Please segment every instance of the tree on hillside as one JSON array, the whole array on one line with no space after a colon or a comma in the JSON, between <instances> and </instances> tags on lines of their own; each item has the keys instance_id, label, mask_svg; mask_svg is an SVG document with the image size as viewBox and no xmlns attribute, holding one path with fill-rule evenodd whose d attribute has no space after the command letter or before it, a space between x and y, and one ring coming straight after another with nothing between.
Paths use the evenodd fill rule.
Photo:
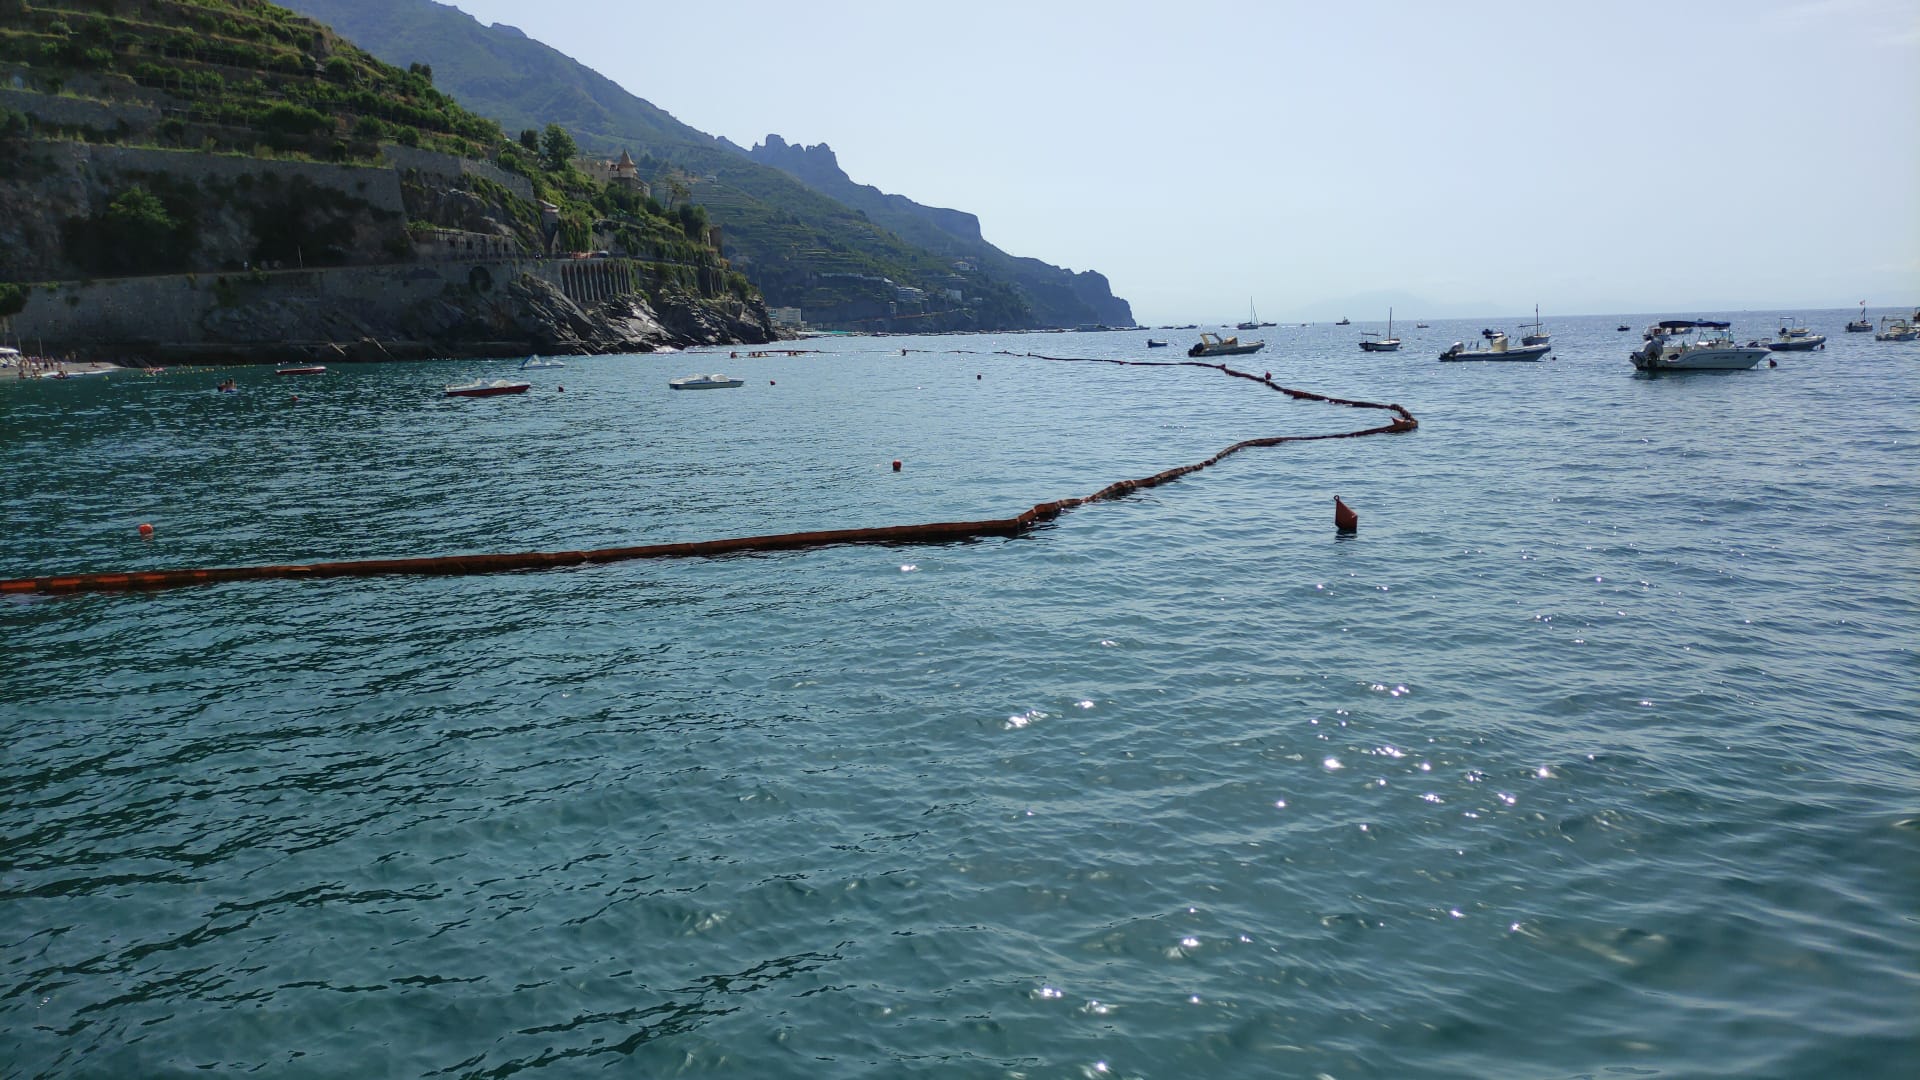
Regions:
<instances>
[{"instance_id":1,"label":"tree on hillside","mask_svg":"<svg viewBox=\"0 0 1920 1080\"><path fill-rule=\"evenodd\" d=\"M538 153L540 149L540 134L538 130L530 128L521 130L518 138L519 144L528 151Z\"/></svg>"},{"instance_id":2,"label":"tree on hillside","mask_svg":"<svg viewBox=\"0 0 1920 1080\"><path fill-rule=\"evenodd\" d=\"M61 224L67 253L90 272L117 274L165 272L174 268L194 244L192 225L172 212L159 196L137 184L116 196L105 210L93 218L70 218Z\"/></svg>"},{"instance_id":3,"label":"tree on hillside","mask_svg":"<svg viewBox=\"0 0 1920 1080\"><path fill-rule=\"evenodd\" d=\"M570 134L557 123L548 123L541 140L543 163L548 171L557 172L565 170L578 152L577 144Z\"/></svg>"}]
</instances>

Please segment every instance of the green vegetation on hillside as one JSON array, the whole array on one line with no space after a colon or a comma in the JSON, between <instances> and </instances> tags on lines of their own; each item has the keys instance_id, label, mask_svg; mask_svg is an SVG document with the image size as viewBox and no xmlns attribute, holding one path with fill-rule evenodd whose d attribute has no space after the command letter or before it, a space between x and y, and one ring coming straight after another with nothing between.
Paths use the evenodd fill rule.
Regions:
<instances>
[{"instance_id":1,"label":"green vegetation on hillside","mask_svg":"<svg viewBox=\"0 0 1920 1080\"><path fill-rule=\"evenodd\" d=\"M328 266L378 258L410 259L421 229L451 229L491 236L511 233L525 252L606 250L654 262L656 279L708 294L755 295L745 276L728 269L711 243L707 211L696 206L663 207L637 190L602 184L578 170L576 139L563 125L549 121L510 142L497 122L478 116L435 87L432 67L416 62L403 68L380 61L316 22L260 0L0 0L0 59L37 97L21 110L0 107L0 139L13 140L0 181L26 183L51 175L52 158L31 151L36 144L75 141L180 150L183 162L202 153L242 154L270 161L381 162L386 142L492 163L526 180L534 198L467 168L450 181L460 198L448 198L448 178L401 173L408 221L350 193L270 168L224 180L158 164L121 177L84 214L60 221L59 246L69 265L91 275L158 273L196 268L202 240L214 236L224 245L218 264ZM235 250L231 240L237 223L252 243ZM559 208L557 226L541 213L540 200ZM388 240L369 247L367 230Z\"/></svg>"},{"instance_id":2,"label":"green vegetation on hillside","mask_svg":"<svg viewBox=\"0 0 1920 1080\"><path fill-rule=\"evenodd\" d=\"M861 212L777 169L754 161L739 148L696 130L555 50L506 26L487 27L455 8L425 0L287 0L291 4L360 41L391 62L430 62L440 84L458 94L463 102L514 130L558 123L570 131L584 152L612 157L624 149L636 155L657 197L672 210L684 198L705 206L723 231L728 257L760 286L771 305L801 307L810 322L826 325L928 329L1022 327L1044 323L1033 294L1008 271L957 271L954 258L905 239Z\"/></svg>"}]
</instances>

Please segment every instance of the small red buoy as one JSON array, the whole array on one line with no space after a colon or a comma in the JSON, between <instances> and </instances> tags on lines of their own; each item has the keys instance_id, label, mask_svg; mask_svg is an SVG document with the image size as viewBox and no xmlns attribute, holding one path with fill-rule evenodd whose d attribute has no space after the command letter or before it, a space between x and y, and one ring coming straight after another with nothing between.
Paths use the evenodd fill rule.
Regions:
<instances>
[{"instance_id":1,"label":"small red buoy","mask_svg":"<svg viewBox=\"0 0 1920 1080\"><path fill-rule=\"evenodd\" d=\"M150 539L154 533L154 529L152 525L148 523L141 523L137 530L139 535L144 539Z\"/></svg>"},{"instance_id":2,"label":"small red buoy","mask_svg":"<svg viewBox=\"0 0 1920 1080\"><path fill-rule=\"evenodd\" d=\"M557 392L564 392L564 386L560 384L557 388Z\"/></svg>"},{"instance_id":3,"label":"small red buoy","mask_svg":"<svg viewBox=\"0 0 1920 1080\"><path fill-rule=\"evenodd\" d=\"M1270 370L1264 374L1264 380L1270 382L1272 377Z\"/></svg>"},{"instance_id":4,"label":"small red buoy","mask_svg":"<svg viewBox=\"0 0 1920 1080\"><path fill-rule=\"evenodd\" d=\"M1357 532L1357 514L1336 495L1335 500L1335 520L1337 531L1343 533L1350 533Z\"/></svg>"},{"instance_id":5,"label":"small red buoy","mask_svg":"<svg viewBox=\"0 0 1920 1080\"><path fill-rule=\"evenodd\" d=\"M769 385L772 386L777 385L776 380L769 380Z\"/></svg>"},{"instance_id":6,"label":"small red buoy","mask_svg":"<svg viewBox=\"0 0 1920 1080\"><path fill-rule=\"evenodd\" d=\"M898 472L902 470L902 464L901 460L896 459L892 461L892 471Z\"/></svg>"}]
</instances>

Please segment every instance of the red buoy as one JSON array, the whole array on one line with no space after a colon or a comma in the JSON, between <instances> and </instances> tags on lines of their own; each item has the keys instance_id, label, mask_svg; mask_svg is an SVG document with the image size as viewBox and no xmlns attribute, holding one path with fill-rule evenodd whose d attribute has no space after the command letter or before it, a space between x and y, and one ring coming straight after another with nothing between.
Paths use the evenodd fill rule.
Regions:
<instances>
[{"instance_id":1,"label":"red buoy","mask_svg":"<svg viewBox=\"0 0 1920 1080\"><path fill-rule=\"evenodd\" d=\"M1343 533L1352 533L1357 532L1357 514L1336 495L1335 500L1335 520L1337 531Z\"/></svg>"},{"instance_id":2,"label":"red buoy","mask_svg":"<svg viewBox=\"0 0 1920 1080\"><path fill-rule=\"evenodd\" d=\"M898 472L902 470L902 463L899 459L892 460L892 471Z\"/></svg>"},{"instance_id":3,"label":"red buoy","mask_svg":"<svg viewBox=\"0 0 1920 1080\"><path fill-rule=\"evenodd\" d=\"M154 529L152 525L148 523L141 523L137 530L139 535L144 539L150 539L154 533Z\"/></svg>"}]
</instances>

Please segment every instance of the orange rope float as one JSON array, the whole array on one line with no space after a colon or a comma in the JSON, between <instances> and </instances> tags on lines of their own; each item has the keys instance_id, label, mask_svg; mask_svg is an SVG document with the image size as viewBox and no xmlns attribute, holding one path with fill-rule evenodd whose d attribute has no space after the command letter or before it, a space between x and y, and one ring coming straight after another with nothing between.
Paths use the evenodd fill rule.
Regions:
<instances>
[{"instance_id":1,"label":"orange rope float","mask_svg":"<svg viewBox=\"0 0 1920 1080\"><path fill-rule=\"evenodd\" d=\"M462 575L544 569L639 559L710 557L746 552L780 551L850 544L943 543L989 536L1014 537L1067 510L1165 484L1210 466L1241 450L1289 443L1412 432L1419 424L1403 406L1336 398L1280 386L1267 377L1196 361L1134 361L1054 357L1026 354L1030 358L1064 362L1100 362L1139 366L1189 366L1210 368L1264 385L1292 398L1394 413L1390 423L1360 430L1320 435L1276 436L1243 440L1200 462L1173 468L1144 478L1117 481L1088 496L1039 503L1013 518L820 531L575 551L447 556L219 568L66 574L0 581L0 594L138 591L246 580L330 578L387 575Z\"/></svg>"}]
</instances>

